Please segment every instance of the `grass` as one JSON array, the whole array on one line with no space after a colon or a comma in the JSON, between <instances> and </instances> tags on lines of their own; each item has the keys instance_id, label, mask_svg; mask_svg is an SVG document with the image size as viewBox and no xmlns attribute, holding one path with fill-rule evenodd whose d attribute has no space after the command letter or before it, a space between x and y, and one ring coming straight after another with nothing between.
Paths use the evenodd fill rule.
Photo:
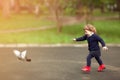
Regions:
<instances>
[{"instance_id":1,"label":"grass","mask_svg":"<svg viewBox=\"0 0 120 80\"><path fill-rule=\"evenodd\" d=\"M94 23L97 27L98 33L100 35L104 38L106 42L111 43L120 43L120 21L118 20L105 20L107 21L102 21L98 22L98 21Z\"/></svg>"},{"instance_id":2,"label":"grass","mask_svg":"<svg viewBox=\"0 0 120 80\"><path fill-rule=\"evenodd\" d=\"M119 14L119 12L112 12L105 10L105 12L104 13L100 13L102 12L98 9L95 9L93 13L93 16L100 17L106 17L115 16Z\"/></svg>"},{"instance_id":3,"label":"grass","mask_svg":"<svg viewBox=\"0 0 120 80\"><path fill-rule=\"evenodd\" d=\"M64 26L62 32L63 33L58 33L56 29L56 28L46 30L38 31L25 32L19 33L12 33L0 34L1 40L0 38L0 43L5 43L3 44L10 43L8 44L13 43L25 43L30 44L28 43L44 44L56 44L60 43L64 44L63 43L67 44L71 43L69 44L75 43L72 40L73 38L82 36L84 34L83 29L84 24L80 23L82 24L76 24L68 26ZM120 24L118 20L103 20L101 21L95 21L92 23L96 26L99 37L100 36L104 39L106 43L120 43ZM79 42L82 43L87 43L85 42Z\"/></svg>"},{"instance_id":4,"label":"grass","mask_svg":"<svg viewBox=\"0 0 120 80\"><path fill-rule=\"evenodd\" d=\"M84 25L84 23L81 23L72 25L66 26L64 26L61 33L58 33L56 29L57 28L55 28L44 30L24 32L16 33L0 33L0 43L7 44L15 43L19 43L34 44L54 44L61 43L70 44L75 43L72 40L73 38L82 36L83 35L84 35L83 29ZM55 25L55 23L49 20L46 20L46 18L42 16L41 16L37 18L35 16L28 14L21 14L19 15L14 15L10 16L13 18L5 19L1 17L0 18L0 30L2 31L7 30L11 30L29 28L35 28L45 26L51 26ZM92 22L97 29L97 34L102 37L105 41L107 43L120 43L120 21L118 20L101 20L97 21ZM99 15L101 16L97 10L96 15L99 16ZM82 43L87 43L85 42L79 42ZM105 14L104 16L106 16Z\"/></svg>"},{"instance_id":5,"label":"grass","mask_svg":"<svg viewBox=\"0 0 120 80\"><path fill-rule=\"evenodd\" d=\"M12 18L5 19L2 17L0 17L0 30L9 30L13 29L11 30L16 29L17 29L21 28L19 29L24 28L34 28L44 26L49 26L47 25L52 26L54 23L49 20L45 19L46 18L42 16L38 17L38 18L32 15L28 14L21 14L19 15L14 15L10 17Z\"/></svg>"},{"instance_id":6,"label":"grass","mask_svg":"<svg viewBox=\"0 0 120 80\"><path fill-rule=\"evenodd\" d=\"M118 20L102 20L100 21L94 21L93 24L96 28L97 30L97 34L103 38L106 43L120 43L120 21ZM69 27L68 31L69 29L68 33L72 33L74 36L75 38L77 36L78 37L84 34L82 29L84 25L85 24L77 24L79 25L75 25L71 26L71 28ZM72 28L74 27L75 27L77 28ZM64 30L67 31L67 30L68 29Z\"/></svg>"}]
</instances>

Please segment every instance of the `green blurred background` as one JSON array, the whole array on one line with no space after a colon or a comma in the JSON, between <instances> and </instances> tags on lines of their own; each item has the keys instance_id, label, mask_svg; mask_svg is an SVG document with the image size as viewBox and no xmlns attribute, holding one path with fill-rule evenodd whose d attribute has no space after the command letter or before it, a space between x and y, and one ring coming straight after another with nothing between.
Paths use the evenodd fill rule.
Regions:
<instances>
[{"instance_id":1,"label":"green blurred background","mask_svg":"<svg viewBox=\"0 0 120 80\"><path fill-rule=\"evenodd\" d=\"M95 26L97 30L97 34L101 36L105 41L107 43L112 43L116 44L120 43L120 0L0 0L0 44L15 44L19 43L32 44L59 44L57 43L64 44L75 44L72 40L73 38L78 37L83 35L84 33L83 29L84 25L89 23L94 25ZM80 43L84 43L86 42L82 42Z\"/></svg>"}]
</instances>

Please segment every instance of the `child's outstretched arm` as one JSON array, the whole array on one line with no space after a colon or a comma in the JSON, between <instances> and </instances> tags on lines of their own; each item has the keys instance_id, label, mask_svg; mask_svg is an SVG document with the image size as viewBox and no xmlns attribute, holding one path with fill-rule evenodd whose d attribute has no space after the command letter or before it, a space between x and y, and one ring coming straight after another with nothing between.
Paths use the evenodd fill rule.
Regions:
<instances>
[{"instance_id":1,"label":"child's outstretched arm","mask_svg":"<svg viewBox=\"0 0 120 80\"><path fill-rule=\"evenodd\" d=\"M88 35L84 35L84 36L78 38L74 38L73 41L82 41L86 40L87 36Z\"/></svg>"}]
</instances>

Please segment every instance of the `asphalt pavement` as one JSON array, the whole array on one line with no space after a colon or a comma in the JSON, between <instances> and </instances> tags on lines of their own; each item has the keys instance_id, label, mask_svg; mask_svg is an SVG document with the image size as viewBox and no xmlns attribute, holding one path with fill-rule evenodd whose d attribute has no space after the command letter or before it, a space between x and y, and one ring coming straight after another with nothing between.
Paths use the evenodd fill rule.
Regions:
<instances>
[{"instance_id":1,"label":"asphalt pavement","mask_svg":"<svg viewBox=\"0 0 120 80\"><path fill-rule=\"evenodd\" d=\"M109 47L109 49L106 53L106 51L102 51L102 55L101 57L103 61L106 66L106 68L104 72L97 72L98 64L94 58L92 60L91 72L88 74L82 72L81 69L82 67L86 65L86 57L88 53L87 47L79 47L65 46L63 47L4 47L0 48L0 80L120 80L120 47ZM13 53L14 48L15 49L20 50L20 51L27 50L27 56L33 60L31 62L21 61L17 59Z\"/></svg>"}]
</instances>

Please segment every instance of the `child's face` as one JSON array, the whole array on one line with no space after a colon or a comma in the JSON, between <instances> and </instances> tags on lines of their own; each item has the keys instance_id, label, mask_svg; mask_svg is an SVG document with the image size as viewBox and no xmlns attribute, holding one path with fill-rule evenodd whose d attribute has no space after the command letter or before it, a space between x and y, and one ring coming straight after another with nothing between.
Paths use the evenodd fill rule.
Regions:
<instances>
[{"instance_id":1,"label":"child's face","mask_svg":"<svg viewBox=\"0 0 120 80\"><path fill-rule=\"evenodd\" d=\"M85 34L87 35L91 35L92 31L91 32L87 26L85 26L84 29Z\"/></svg>"},{"instance_id":2,"label":"child's face","mask_svg":"<svg viewBox=\"0 0 120 80\"><path fill-rule=\"evenodd\" d=\"M86 29L84 31L86 35L90 35L92 32Z\"/></svg>"}]
</instances>

